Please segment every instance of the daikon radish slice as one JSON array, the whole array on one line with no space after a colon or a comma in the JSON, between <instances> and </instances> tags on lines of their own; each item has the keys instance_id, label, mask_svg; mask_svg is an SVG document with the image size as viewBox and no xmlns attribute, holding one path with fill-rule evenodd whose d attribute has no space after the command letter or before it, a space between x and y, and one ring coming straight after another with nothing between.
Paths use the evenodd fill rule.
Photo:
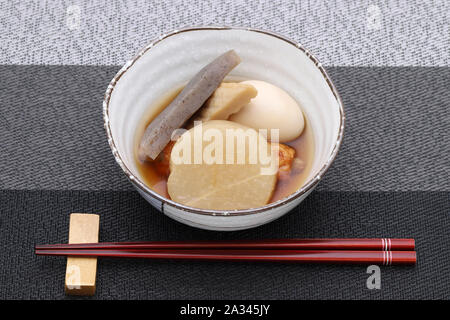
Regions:
<instances>
[{"instance_id":1,"label":"daikon radish slice","mask_svg":"<svg viewBox=\"0 0 450 320\"><path fill-rule=\"evenodd\" d=\"M170 162L170 173L167 185L169 194L172 200L188 206L205 209L226 210L246 209L259 207L268 203L275 187L278 167L278 155L271 151L270 145L265 138L254 129L232 122L224 120L213 120L198 125L183 134L177 141L172 150Z\"/></svg>"}]
</instances>

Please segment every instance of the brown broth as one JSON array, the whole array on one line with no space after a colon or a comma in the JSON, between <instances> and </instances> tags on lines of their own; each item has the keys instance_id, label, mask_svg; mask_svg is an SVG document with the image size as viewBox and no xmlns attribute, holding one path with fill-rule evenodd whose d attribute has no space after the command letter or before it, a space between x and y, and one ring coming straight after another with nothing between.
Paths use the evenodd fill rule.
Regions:
<instances>
[{"instance_id":1,"label":"brown broth","mask_svg":"<svg viewBox=\"0 0 450 320\"><path fill-rule=\"evenodd\" d=\"M305 127L300 137L292 141L284 143L295 149L296 152L294 160L298 163L302 163L302 170L297 169L293 161L293 169L286 175L282 179L278 179L275 189L271 198L270 202L275 202L288 196L303 186L311 170L312 166L314 151L314 142L313 133L305 114ZM151 108L151 113L145 115L141 123L137 129L135 137L135 161L139 172L143 179L144 183L156 192L166 198L170 199L167 189L167 183L168 175L161 172L155 162L141 161L137 155L138 146L145 129L152 120L165 108L171 103L184 87L180 87L167 94L154 104L158 107L156 108Z\"/></svg>"}]
</instances>

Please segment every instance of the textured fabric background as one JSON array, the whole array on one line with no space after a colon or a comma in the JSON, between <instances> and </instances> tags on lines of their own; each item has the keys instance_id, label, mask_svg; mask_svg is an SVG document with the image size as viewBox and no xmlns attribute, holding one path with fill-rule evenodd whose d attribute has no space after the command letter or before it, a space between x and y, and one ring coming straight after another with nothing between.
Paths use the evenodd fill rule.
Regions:
<instances>
[{"instance_id":1,"label":"textured fabric background","mask_svg":"<svg viewBox=\"0 0 450 320\"><path fill-rule=\"evenodd\" d=\"M29 64L84 64L121 65L152 39L168 31L194 25L227 25L253 27L275 31L300 42L313 52L317 54L325 65L340 65L450 66L450 2L443 0L423 1L419 0L385 1L378 0L342 1L243 0L162 0L158 1L130 0L125 1L113 0L86 1L80 0L53 1L49 0L21 1L0 0L0 42L2 46L0 53L0 63Z\"/></svg>"},{"instance_id":2,"label":"textured fabric background","mask_svg":"<svg viewBox=\"0 0 450 320\"><path fill-rule=\"evenodd\" d=\"M329 71L344 101L347 121L343 145L333 167L319 186L317 190L348 191L400 191L414 190L433 191L450 190L450 160L444 156L450 154L449 110L450 100L450 68L398 67L329 67ZM0 189L58 189L109 190L134 190L115 163L105 139L101 107L105 87L120 68L101 66L10 66L0 66L0 92L3 103L0 118L0 134L3 138L0 160Z\"/></svg>"},{"instance_id":3,"label":"textured fabric background","mask_svg":"<svg viewBox=\"0 0 450 320\"><path fill-rule=\"evenodd\" d=\"M35 257L32 251L35 243L57 243L67 240L69 218L68 212L94 212L100 214L100 240L105 241L215 239L249 239L291 237L410 237L416 238L419 263L414 267L381 267L381 290L369 290L366 286L367 275L365 266L341 266L259 263L196 262L100 259L98 267L98 286L95 298L120 299L449 299L450 278L450 258L448 251L450 218L448 214L449 194L444 192L314 192L299 206L281 219L259 228L237 232L214 232L195 229L170 220L162 215L135 192L93 191L4 191L0 192L0 204L2 208L0 243L2 269L0 269L0 298L39 299L70 298L64 296L65 259L61 257Z\"/></svg>"},{"instance_id":4,"label":"textured fabric background","mask_svg":"<svg viewBox=\"0 0 450 320\"><path fill-rule=\"evenodd\" d=\"M363 1L359 2L233 1L6 1L0 1L0 287L0 299L72 299L64 295L65 258L34 257L33 244L67 242L69 216L70 212L90 212L101 214L101 241L212 239L247 239L297 237L414 237L417 243L418 263L415 267L382 267L382 290L368 290L366 268L362 266L345 266L186 262L100 259L96 299L450 299L450 233L450 95L448 90L450 81L450 4L446 1ZM122 64L148 42L162 33L185 26L207 24L249 26L278 32L302 43L318 56L327 67L344 101L347 120L344 142L337 159L317 189L299 206L277 221L252 230L227 233L203 231L182 225L164 216L146 202L133 190L111 155L102 125L101 104L106 86Z\"/></svg>"}]
</instances>

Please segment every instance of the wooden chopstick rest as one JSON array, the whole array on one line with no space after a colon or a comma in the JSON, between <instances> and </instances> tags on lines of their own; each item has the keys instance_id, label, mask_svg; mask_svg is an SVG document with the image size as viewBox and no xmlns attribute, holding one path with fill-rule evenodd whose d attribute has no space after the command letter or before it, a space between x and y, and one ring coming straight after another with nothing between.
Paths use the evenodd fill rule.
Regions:
<instances>
[{"instance_id":1,"label":"wooden chopstick rest","mask_svg":"<svg viewBox=\"0 0 450 320\"><path fill-rule=\"evenodd\" d=\"M65 280L65 292L69 295L94 295L96 288L96 281L97 261L97 257L75 257L69 256L67 259L66 275ZM70 216L69 239L69 243L97 243L99 234L99 215L93 214L72 213Z\"/></svg>"}]
</instances>

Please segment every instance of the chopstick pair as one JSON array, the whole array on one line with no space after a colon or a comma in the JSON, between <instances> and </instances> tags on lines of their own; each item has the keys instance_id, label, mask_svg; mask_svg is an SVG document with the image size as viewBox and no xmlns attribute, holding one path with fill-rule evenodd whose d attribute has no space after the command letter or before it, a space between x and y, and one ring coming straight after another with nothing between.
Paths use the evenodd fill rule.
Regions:
<instances>
[{"instance_id":1,"label":"chopstick pair","mask_svg":"<svg viewBox=\"0 0 450 320\"><path fill-rule=\"evenodd\" d=\"M384 238L380 239L290 239L226 241L204 242L199 241L183 242L172 241L168 242L142 242L70 244L37 245L34 252L38 255L83 256L164 259L242 261L276 261L312 263L339 263L362 264L381 264L385 265L402 264L415 264L416 260L415 243L413 239L397 239Z\"/></svg>"}]
</instances>

